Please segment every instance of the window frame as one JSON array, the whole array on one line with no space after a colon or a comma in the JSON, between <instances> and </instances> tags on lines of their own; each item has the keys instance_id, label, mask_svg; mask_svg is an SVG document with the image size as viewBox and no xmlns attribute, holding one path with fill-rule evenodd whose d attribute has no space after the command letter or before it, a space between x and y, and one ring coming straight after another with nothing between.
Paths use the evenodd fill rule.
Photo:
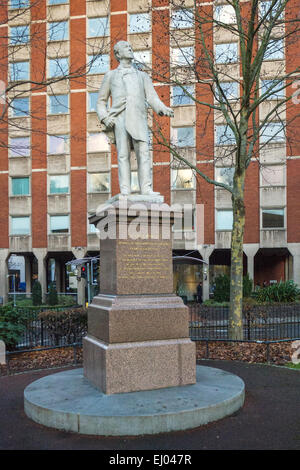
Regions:
<instances>
[{"instance_id":1,"label":"window frame","mask_svg":"<svg viewBox=\"0 0 300 470\"><path fill-rule=\"evenodd\" d=\"M195 176L192 169L191 168L183 167L179 167L175 168L171 168L171 176L170 174L171 180L171 191L190 191L195 190ZM191 175L191 187L178 187L174 186L174 182L176 181L177 177L177 175L179 171L189 171ZM177 173L175 177L174 176L175 172Z\"/></svg>"},{"instance_id":2,"label":"window frame","mask_svg":"<svg viewBox=\"0 0 300 470\"><path fill-rule=\"evenodd\" d=\"M277 207L268 206L266 207L261 207L260 210L260 230L286 230L286 208L285 206ZM271 210L276 211L274 210L280 211L280 209L283 213L283 226L281 227L263 227L263 211L273 211Z\"/></svg>"},{"instance_id":3,"label":"window frame","mask_svg":"<svg viewBox=\"0 0 300 470\"><path fill-rule=\"evenodd\" d=\"M232 217L232 224L233 222L233 209L228 208L219 208L215 209L215 231L222 232L232 232L232 226L229 230L229 228L219 228L218 225L218 214L222 212L231 213Z\"/></svg>"},{"instance_id":4,"label":"window frame","mask_svg":"<svg viewBox=\"0 0 300 470\"><path fill-rule=\"evenodd\" d=\"M62 173L58 174L52 174L48 175L48 195L69 195L70 193L70 174L68 173ZM67 191L57 192L51 192L51 180L56 177L62 177L62 176L67 178Z\"/></svg>"},{"instance_id":5,"label":"window frame","mask_svg":"<svg viewBox=\"0 0 300 470\"><path fill-rule=\"evenodd\" d=\"M109 37L110 35L110 19L109 15L105 15L107 16L97 16L87 17L87 39L92 38L100 38ZM94 20L98 20L96 19L106 19L106 28L104 29L104 33L106 34L98 35L91 35L90 32L90 21Z\"/></svg>"},{"instance_id":6,"label":"window frame","mask_svg":"<svg viewBox=\"0 0 300 470\"><path fill-rule=\"evenodd\" d=\"M134 12L128 14L128 34L146 34L151 33L152 27L151 19L151 15L147 12L138 12L132 13ZM147 21L148 23L149 28L146 30L145 31L143 30L132 31L131 28L131 20L133 17L142 16L143 14L143 16L147 15L148 19Z\"/></svg>"},{"instance_id":7,"label":"window frame","mask_svg":"<svg viewBox=\"0 0 300 470\"><path fill-rule=\"evenodd\" d=\"M71 231L70 220L70 213L66 214L49 214L48 233L50 235L70 235ZM52 232L51 229L51 219L55 217L63 217L68 218L68 229L67 231L57 232Z\"/></svg>"},{"instance_id":8,"label":"window frame","mask_svg":"<svg viewBox=\"0 0 300 470\"><path fill-rule=\"evenodd\" d=\"M48 104L48 115L58 116L61 115L66 115L70 114L70 110L69 103L70 99L69 98L69 94L65 94L66 93L62 94L58 94L48 95L49 99ZM59 96L67 96L67 112L63 112L55 113L51 112L51 99L52 97L56 97ZM62 106L64 106L63 104Z\"/></svg>"},{"instance_id":9,"label":"window frame","mask_svg":"<svg viewBox=\"0 0 300 470\"><path fill-rule=\"evenodd\" d=\"M9 140L9 157L12 158L30 158L31 154L31 140L30 136L21 136L15 137L17 136L11 137L10 135ZM27 149L28 148L28 154L23 155L12 155L12 147L11 149L12 140L14 140L15 139L27 139L28 143L28 147L27 147L23 147Z\"/></svg>"},{"instance_id":10,"label":"window frame","mask_svg":"<svg viewBox=\"0 0 300 470\"><path fill-rule=\"evenodd\" d=\"M229 65L238 64L239 60L239 43L236 41L231 41L233 42L223 43L218 43L214 45L214 61L216 65ZM236 47L236 60L224 61L220 61L220 59L221 55L217 57L217 51L218 47L223 46L227 46L227 49L230 49L231 44L232 46L235 45Z\"/></svg>"},{"instance_id":11,"label":"window frame","mask_svg":"<svg viewBox=\"0 0 300 470\"><path fill-rule=\"evenodd\" d=\"M70 36L69 20L62 20L60 21L51 21L47 23L47 42L53 43L58 42L68 41ZM67 37L55 39L51 39L51 25L54 24L58 24L60 23L64 23L67 25L67 29L66 34Z\"/></svg>"},{"instance_id":12,"label":"window frame","mask_svg":"<svg viewBox=\"0 0 300 470\"><path fill-rule=\"evenodd\" d=\"M101 171L97 172L88 172L87 175L87 194L109 194L111 191L111 175L109 171ZM102 174L108 175L108 189L107 191L103 190L99 191L92 191L91 189L91 185L92 175L99 175Z\"/></svg>"},{"instance_id":13,"label":"window frame","mask_svg":"<svg viewBox=\"0 0 300 470\"><path fill-rule=\"evenodd\" d=\"M10 215L9 228L9 235L12 236L31 236L32 231L31 222L31 217L30 215L16 216ZM15 220L16 219L28 219L28 234L27 232L21 233L13 233L13 220Z\"/></svg>"},{"instance_id":14,"label":"window frame","mask_svg":"<svg viewBox=\"0 0 300 470\"><path fill-rule=\"evenodd\" d=\"M19 46L26 45L30 43L30 26L29 24L26 24L22 25L18 25L10 26L9 31L9 46ZM16 42L12 42L13 37L15 37L12 34L12 30L16 30L22 28L29 30L28 31L28 32L24 37L28 39L26 41Z\"/></svg>"},{"instance_id":15,"label":"window frame","mask_svg":"<svg viewBox=\"0 0 300 470\"><path fill-rule=\"evenodd\" d=\"M23 176L19 177L13 176L11 177L10 178L10 197L29 196L31 196L31 185L30 176ZM17 180L21 180L19 179L28 180L28 193L20 194L14 194L13 187L13 181Z\"/></svg>"},{"instance_id":16,"label":"window frame","mask_svg":"<svg viewBox=\"0 0 300 470\"><path fill-rule=\"evenodd\" d=\"M19 82L23 81L28 82L26 81L30 80L30 61L28 60L16 60L18 61L10 62L9 65L9 78L11 82ZM15 64L27 64L26 77L18 78L12 78L12 72L14 68ZM21 73L23 74L24 72L22 71Z\"/></svg>"},{"instance_id":17,"label":"window frame","mask_svg":"<svg viewBox=\"0 0 300 470\"><path fill-rule=\"evenodd\" d=\"M20 118L29 117L30 115L30 97L28 96L24 96L26 97L20 97L18 98L16 97L11 100L11 103L9 108L10 116L11 118L16 119ZM16 109L18 109L13 105L19 100L27 100L28 104L28 112L27 110L24 114L18 115L14 115Z\"/></svg>"}]
</instances>

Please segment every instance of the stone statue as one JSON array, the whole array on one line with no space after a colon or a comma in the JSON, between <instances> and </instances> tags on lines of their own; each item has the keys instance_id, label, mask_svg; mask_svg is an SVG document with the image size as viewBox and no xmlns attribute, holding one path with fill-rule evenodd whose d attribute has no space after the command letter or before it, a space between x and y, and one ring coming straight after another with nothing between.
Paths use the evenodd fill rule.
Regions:
<instances>
[{"instance_id":1,"label":"stone statue","mask_svg":"<svg viewBox=\"0 0 300 470\"><path fill-rule=\"evenodd\" d=\"M99 91L97 103L97 113L100 121L104 126L104 130L116 145L118 156L118 169L120 190L122 195L129 195L131 191L131 179L130 150L134 149L138 165L138 177L141 194L146 195L158 195L152 189L151 164L149 148L149 134L147 120L147 102L155 112L161 116L174 116L172 109L165 106L159 98L147 73L134 68L132 62L134 57L131 45L125 41L120 41L114 45L114 54L119 63L117 68L106 73ZM108 108L107 103L110 95L112 99L112 106Z\"/></svg>"}]
</instances>

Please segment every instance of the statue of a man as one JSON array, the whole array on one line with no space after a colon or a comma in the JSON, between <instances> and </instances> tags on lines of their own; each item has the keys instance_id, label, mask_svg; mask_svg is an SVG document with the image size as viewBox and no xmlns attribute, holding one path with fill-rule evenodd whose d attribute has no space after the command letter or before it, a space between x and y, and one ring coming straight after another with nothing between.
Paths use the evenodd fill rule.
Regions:
<instances>
[{"instance_id":1,"label":"statue of a man","mask_svg":"<svg viewBox=\"0 0 300 470\"><path fill-rule=\"evenodd\" d=\"M148 195L155 195L152 189L151 164L149 148L149 134L147 120L147 102L155 112L162 116L173 116L173 111L160 100L147 73L140 71L133 67L132 62L134 57L131 45L125 41L120 41L114 45L114 54L119 63L117 68L106 73L100 88L97 103L97 113L101 123L105 126L104 132L113 133L118 155L118 166L120 190L122 195L129 195L131 191L131 177L130 152L133 148L137 157L138 169L138 177L141 194ZM108 108L107 103L110 95L112 99L112 106Z\"/></svg>"}]
</instances>

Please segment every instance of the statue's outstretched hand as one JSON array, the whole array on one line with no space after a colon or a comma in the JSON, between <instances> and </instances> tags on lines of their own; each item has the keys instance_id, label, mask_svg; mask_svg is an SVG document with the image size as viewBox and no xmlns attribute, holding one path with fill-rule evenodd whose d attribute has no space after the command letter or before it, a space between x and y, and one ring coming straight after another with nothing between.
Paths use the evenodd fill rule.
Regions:
<instances>
[{"instance_id":1,"label":"statue's outstretched hand","mask_svg":"<svg viewBox=\"0 0 300 470\"><path fill-rule=\"evenodd\" d=\"M161 116L165 116L174 117L174 113L172 109L167 107L166 107L158 113Z\"/></svg>"}]
</instances>

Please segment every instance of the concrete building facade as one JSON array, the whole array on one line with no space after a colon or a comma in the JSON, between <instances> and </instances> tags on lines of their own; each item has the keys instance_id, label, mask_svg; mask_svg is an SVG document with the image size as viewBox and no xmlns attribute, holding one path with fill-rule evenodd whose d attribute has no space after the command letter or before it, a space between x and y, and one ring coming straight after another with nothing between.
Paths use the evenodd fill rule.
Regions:
<instances>
[{"instance_id":1,"label":"concrete building facade","mask_svg":"<svg viewBox=\"0 0 300 470\"><path fill-rule=\"evenodd\" d=\"M182 46L187 54L193 49L196 57L199 51L191 36L162 35L162 24L174 31L187 29L174 23L174 10L167 0L119 0L42 0L33 2L13 0L1 9L1 41L0 80L19 82L6 96L14 104L8 111L8 117L0 122L1 143L0 153L0 295L6 301L9 287L9 260L11 255L24 256L26 292L31 292L33 279L39 278L45 295L50 281L54 278L59 292L67 292L70 286L64 263L72 259L97 254L99 249L99 237L88 223L88 214L119 191L117 174L118 170L116 150L101 134L95 108L95 102L100 84L106 70L117 66L113 53L113 44L121 39L130 41L137 59L151 65L154 71L163 69ZM248 167L246 181L246 221L244 245L245 272L254 280L254 284L292 279L300 285L300 143L297 139L297 110L295 106L284 109L284 119L292 122L284 135L264 147ZM208 298L214 276L229 270L232 208L230 193L194 176L189 168L174 163L169 152L153 147L153 189L164 195L166 204L191 204L194 208L194 219L183 240L174 240L174 254L191 254L209 264L185 261L175 267L175 283L183 283L188 298L192 298L199 280L203 280L203 297ZM180 143L184 156L210 177L223 181L230 177L230 164L220 156L224 148L217 135L224 123L220 115L182 96L177 100L176 88L168 85L154 73L153 78L157 92L166 105L174 106L174 119L156 118L166 135ZM273 80L280 70L289 73L299 61L299 38L293 44L264 62L261 80ZM214 48L238 46L236 38L228 32L216 31L206 39ZM58 69L74 74L71 78L36 87L21 84L23 79L38 82L59 75ZM202 84L191 81L189 85L194 96L202 96L206 91ZM238 62L229 64L231 76L239 78L240 66ZM261 104L260 112L263 117L272 104L271 100ZM137 166L133 157L132 162L134 190ZM212 2L202 2L203 8L214 10ZM205 210L203 218L196 209L197 204ZM190 9L195 2L186 0L184 6ZM293 0L296 12L298 2Z\"/></svg>"}]
</instances>

